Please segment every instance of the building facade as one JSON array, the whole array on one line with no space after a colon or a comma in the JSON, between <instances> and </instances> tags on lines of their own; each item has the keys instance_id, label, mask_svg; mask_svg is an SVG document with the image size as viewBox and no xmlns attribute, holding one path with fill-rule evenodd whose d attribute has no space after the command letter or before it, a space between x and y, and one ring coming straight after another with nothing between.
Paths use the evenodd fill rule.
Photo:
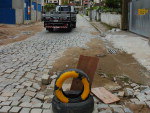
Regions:
<instances>
[{"instance_id":1,"label":"building facade","mask_svg":"<svg viewBox=\"0 0 150 113\"><path fill-rule=\"evenodd\" d=\"M9 24L21 24L33 22L41 20L41 0L0 0L0 23Z\"/></svg>"}]
</instances>

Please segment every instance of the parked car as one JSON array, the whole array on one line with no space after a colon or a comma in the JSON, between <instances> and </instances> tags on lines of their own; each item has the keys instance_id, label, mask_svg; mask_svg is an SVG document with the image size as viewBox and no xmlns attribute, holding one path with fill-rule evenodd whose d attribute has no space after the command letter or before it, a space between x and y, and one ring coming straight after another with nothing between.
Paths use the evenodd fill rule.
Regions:
<instances>
[{"instance_id":1,"label":"parked car","mask_svg":"<svg viewBox=\"0 0 150 113\"><path fill-rule=\"evenodd\" d=\"M77 12L74 7L75 6L63 5L58 5L57 7L56 5L55 11L53 11L46 13L44 21L44 28L45 26L46 30L51 31L53 31L54 28L61 29L65 30L70 31L73 29L71 28L76 28L76 16Z\"/></svg>"}]
</instances>

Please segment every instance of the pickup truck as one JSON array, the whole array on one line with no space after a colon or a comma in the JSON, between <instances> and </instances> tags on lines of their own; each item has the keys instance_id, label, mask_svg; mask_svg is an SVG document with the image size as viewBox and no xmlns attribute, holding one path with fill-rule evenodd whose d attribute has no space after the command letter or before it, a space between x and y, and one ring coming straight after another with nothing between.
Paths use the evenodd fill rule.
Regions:
<instances>
[{"instance_id":1,"label":"pickup truck","mask_svg":"<svg viewBox=\"0 0 150 113\"><path fill-rule=\"evenodd\" d=\"M58 28L56 29L61 29L65 30L70 31L73 29L71 28L76 28L76 16L77 12L74 7L75 6L63 5L60 5L56 6L55 10L50 12L47 12L45 16L44 23L44 28L45 26L46 30L51 31L53 31L53 29Z\"/></svg>"}]
</instances>

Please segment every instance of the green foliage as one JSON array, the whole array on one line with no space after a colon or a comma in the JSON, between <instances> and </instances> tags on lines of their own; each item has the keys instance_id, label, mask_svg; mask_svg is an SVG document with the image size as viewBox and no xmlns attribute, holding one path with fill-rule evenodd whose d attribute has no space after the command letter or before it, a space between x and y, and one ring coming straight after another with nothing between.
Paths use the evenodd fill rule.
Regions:
<instances>
[{"instance_id":1,"label":"green foliage","mask_svg":"<svg viewBox=\"0 0 150 113\"><path fill-rule=\"evenodd\" d=\"M44 8L46 12L48 12L55 8L56 7L55 4L49 3L45 5Z\"/></svg>"},{"instance_id":2,"label":"green foliage","mask_svg":"<svg viewBox=\"0 0 150 113\"><path fill-rule=\"evenodd\" d=\"M64 5L68 5L69 4L68 1L65 1L61 4Z\"/></svg>"},{"instance_id":3,"label":"green foliage","mask_svg":"<svg viewBox=\"0 0 150 113\"><path fill-rule=\"evenodd\" d=\"M121 0L105 0L105 3L106 7L113 8L120 8L121 2Z\"/></svg>"},{"instance_id":4,"label":"green foliage","mask_svg":"<svg viewBox=\"0 0 150 113\"><path fill-rule=\"evenodd\" d=\"M121 8L111 8L102 6L98 8L100 9L98 10L101 10L103 12L112 12L121 13Z\"/></svg>"}]
</instances>

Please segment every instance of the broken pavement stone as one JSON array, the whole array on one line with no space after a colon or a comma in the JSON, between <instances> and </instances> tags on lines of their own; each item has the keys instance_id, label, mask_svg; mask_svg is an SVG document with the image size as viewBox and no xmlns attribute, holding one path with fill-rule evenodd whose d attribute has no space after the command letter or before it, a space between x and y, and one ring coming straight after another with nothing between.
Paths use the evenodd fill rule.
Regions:
<instances>
[{"instance_id":1,"label":"broken pavement stone","mask_svg":"<svg viewBox=\"0 0 150 113\"><path fill-rule=\"evenodd\" d=\"M42 84L47 85L49 84L50 80L50 75L46 74L45 73L42 77Z\"/></svg>"},{"instance_id":2,"label":"broken pavement stone","mask_svg":"<svg viewBox=\"0 0 150 113\"><path fill-rule=\"evenodd\" d=\"M50 85L50 88L54 88L56 79L53 79Z\"/></svg>"},{"instance_id":3,"label":"broken pavement stone","mask_svg":"<svg viewBox=\"0 0 150 113\"><path fill-rule=\"evenodd\" d=\"M132 88L137 86L139 84L133 83L131 85Z\"/></svg>"},{"instance_id":4,"label":"broken pavement stone","mask_svg":"<svg viewBox=\"0 0 150 113\"><path fill-rule=\"evenodd\" d=\"M56 75L54 75L49 78L54 79L55 79L59 76Z\"/></svg>"},{"instance_id":5,"label":"broken pavement stone","mask_svg":"<svg viewBox=\"0 0 150 113\"><path fill-rule=\"evenodd\" d=\"M130 88L125 88L124 91L125 92L125 96L133 96L134 94L134 90Z\"/></svg>"},{"instance_id":6,"label":"broken pavement stone","mask_svg":"<svg viewBox=\"0 0 150 113\"><path fill-rule=\"evenodd\" d=\"M124 91L119 91L117 95L121 97L125 96L124 95Z\"/></svg>"}]
</instances>

